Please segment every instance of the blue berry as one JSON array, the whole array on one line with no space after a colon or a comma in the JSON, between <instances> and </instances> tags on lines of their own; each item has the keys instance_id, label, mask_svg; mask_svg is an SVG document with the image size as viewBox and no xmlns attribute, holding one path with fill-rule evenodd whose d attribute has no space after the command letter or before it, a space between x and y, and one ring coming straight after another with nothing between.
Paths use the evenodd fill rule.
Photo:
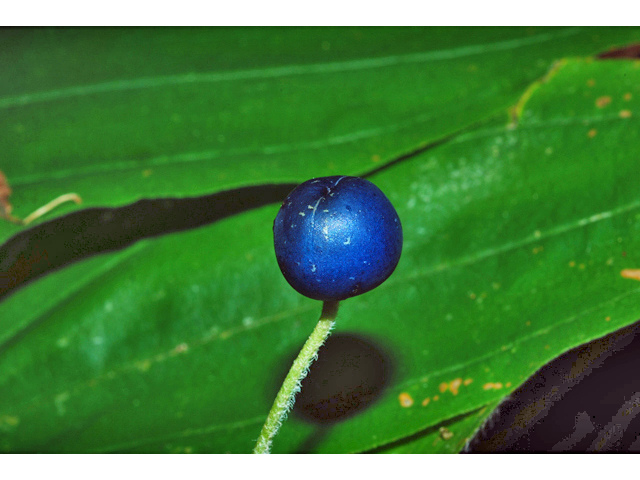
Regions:
<instances>
[{"instance_id":1,"label":"blue berry","mask_svg":"<svg viewBox=\"0 0 640 480\"><path fill-rule=\"evenodd\" d=\"M341 300L367 292L384 282L395 269L400 258L403 240L401 223L393 206L381 190L372 183L362 178L346 176L330 176L306 181L294 189L284 201L274 221L274 238L276 257L282 273L291 286L301 294L317 300Z\"/></svg>"}]
</instances>

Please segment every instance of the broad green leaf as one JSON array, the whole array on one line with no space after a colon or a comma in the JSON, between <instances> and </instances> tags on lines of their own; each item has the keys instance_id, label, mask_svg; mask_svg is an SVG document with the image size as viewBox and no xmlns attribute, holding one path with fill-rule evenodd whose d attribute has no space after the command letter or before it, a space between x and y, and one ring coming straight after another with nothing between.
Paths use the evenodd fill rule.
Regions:
<instances>
[{"instance_id":1,"label":"broad green leaf","mask_svg":"<svg viewBox=\"0 0 640 480\"><path fill-rule=\"evenodd\" d=\"M640 285L624 270L638 268L640 204L635 181L639 148L637 119L640 72L637 63L575 60L560 62L545 81L522 91L518 123L505 125L507 116L455 137L443 145L396 164L370 177L392 200L404 225L405 241L402 259L394 275L376 290L342 303L336 330L369 336L391 353L394 373L391 382L372 407L323 431L313 452L354 452L414 445L424 451L439 450L418 434L448 422L466 421L458 438L467 437L483 421L482 407L495 405L543 364L570 348L637 320ZM0 448L6 451L103 451L250 452L275 393L284 361L297 352L316 321L321 305L294 293L279 273L272 250L271 227L277 204L226 219L200 229L141 242L129 249L89 260L50 275L14 293L0 304L1 330L11 330L9 319L29 317L27 329L11 334L0 349ZM319 433L317 427L291 416L274 442L274 452L294 452ZM46 303L63 288L65 300Z\"/></svg>"},{"instance_id":2,"label":"broad green leaf","mask_svg":"<svg viewBox=\"0 0 640 480\"><path fill-rule=\"evenodd\" d=\"M484 424L490 416L495 415L495 410L501 402L493 402L476 411L448 420L442 424L432 427L424 431L393 444L376 449L373 453L403 454L422 453L457 453L461 451L477 432L480 425Z\"/></svg>"},{"instance_id":3,"label":"broad green leaf","mask_svg":"<svg viewBox=\"0 0 640 480\"><path fill-rule=\"evenodd\" d=\"M72 191L82 197L84 206L115 206L146 198L200 195L238 186L278 182L300 182L312 176L332 174L360 174L486 118L514 103L527 85L544 74L555 59L568 55L589 55L639 36L635 29L471 29L431 28L427 29L246 29L10 30L2 32L0 87L0 168L10 181L15 216L22 218L58 196ZM19 231L19 227L6 222L0 223L0 242ZM48 219L82 207L68 203L49 214Z\"/></svg>"}]
</instances>

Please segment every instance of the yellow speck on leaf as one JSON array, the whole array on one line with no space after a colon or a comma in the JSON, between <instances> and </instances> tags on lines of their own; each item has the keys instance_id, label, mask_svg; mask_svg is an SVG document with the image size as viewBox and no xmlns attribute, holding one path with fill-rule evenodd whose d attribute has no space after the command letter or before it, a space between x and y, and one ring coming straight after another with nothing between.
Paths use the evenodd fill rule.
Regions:
<instances>
[{"instance_id":1,"label":"yellow speck on leaf","mask_svg":"<svg viewBox=\"0 0 640 480\"><path fill-rule=\"evenodd\" d=\"M456 378L449 383L449 388L451 392L454 396L458 394L458 390L460 386L462 383L462 379L460 378Z\"/></svg>"},{"instance_id":2,"label":"yellow speck on leaf","mask_svg":"<svg viewBox=\"0 0 640 480\"><path fill-rule=\"evenodd\" d=\"M178 345L172 350L173 355L174 354L178 354L187 352L189 348L187 344L186 343L182 343Z\"/></svg>"},{"instance_id":3,"label":"yellow speck on leaf","mask_svg":"<svg viewBox=\"0 0 640 480\"><path fill-rule=\"evenodd\" d=\"M371 160L375 163L376 163L380 162L381 158L380 155L374 154L373 156L372 154Z\"/></svg>"},{"instance_id":4,"label":"yellow speck on leaf","mask_svg":"<svg viewBox=\"0 0 640 480\"><path fill-rule=\"evenodd\" d=\"M66 408L65 403L70 399L70 393L67 391L59 394L54 397L54 404L58 415L63 417L66 413Z\"/></svg>"},{"instance_id":5,"label":"yellow speck on leaf","mask_svg":"<svg viewBox=\"0 0 640 480\"><path fill-rule=\"evenodd\" d=\"M8 415L0 416L0 431L8 431L16 427L20 422L19 417Z\"/></svg>"},{"instance_id":6,"label":"yellow speck on leaf","mask_svg":"<svg viewBox=\"0 0 640 480\"><path fill-rule=\"evenodd\" d=\"M608 315L605 319L606 322L609 322L611 319L610 315L609 317Z\"/></svg>"},{"instance_id":7,"label":"yellow speck on leaf","mask_svg":"<svg viewBox=\"0 0 640 480\"><path fill-rule=\"evenodd\" d=\"M580 263L579 265L579 269L585 269L585 265L584 263Z\"/></svg>"},{"instance_id":8,"label":"yellow speck on leaf","mask_svg":"<svg viewBox=\"0 0 640 480\"><path fill-rule=\"evenodd\" d=\"M434 401L438 401L439 400L439 396L437 395L436 394L433 398Z\"/></svg>"},{"instance_id":9,"label":"yellow speck on leaf","mask_svg":"<svg viewBox=\"0 0 640 480\"><path fill-rule=\"evenodd\" d=\"M466 386L470 385L473 381L471 378L468 378L464 380L463 384Z\"/></svg>"},{"instance_id":10,"label":"yellow speck on leaf","mask_svg":"<svg viewBox=\"0 0 640 480\"><path fill-rule=\"evenodd\" d=\"M152 176L153 170L151 169L146 169L142 171L142 176L145 178L149 177L151 174Z\"/></svg>"},{"instance_id":11,"label":"yellow speck on leaf","mask_svg":"<svg viewBox=\"0 0 640 480\"><path fill-rule=\"evenodd\" d=\"M525 324L526 326L530 326L531 324L531 322L530 321L526 321Z\"/></svg>"},{"instance_id":12,"label":"yellow speck on leaf","mask_svg":"<svg viewBox=\"0 0 640 480\"><path fill-rule=\"evenodd\" d=\"M597 98L595 103L598 108L603 108L609 104L611 103L611 97L609 96L602 96L602 97Z\"/></svg>"},{"instance_id":13,"label":"yellow speck on leaf","mask_svg":"<svg viewBox=\"0 0 640 480\"><path fill-rule=\"evenodd\" d=\"M414 401L412 397L408 394L408 393L404 392L399 395L399 401L401 406L405 408L411 407L413 405Z\"/></svg>"},{"instance_id":14,"label":"yellow speck on leaf","mask_svg":"<svg viewBox=\"0 0 640 480\"><path fill-rule=\"evenodd\" d=\"M421 403L422 406L425 407L430 403L430 398L428 397L424 399Z\"/></svg>"},{"instance_id":15,"label":"yellow speck on leaf","mask_svg":"<svg viewBox=\"0 0 640 480\"><path fill-rule=\"evenodd\" d=\"M448 389L454 396L459 393L459 389L463 382L462 378L456 378L448 383L444 382L439 385L439 391L444 394ZM435 396L433 400L438 400ZM471 379L468 379L470 384ZM465 384L466 385L469 383Z\"/></svg>"},{"instance_id":16,"label":"yellow speck on leaf","mask_svg":"<svg viewBox=\"0 0 640 480\"><path fill-rule=\"evenodd\" d=\"M512 385L511 382L507 382L505 385L506 388L512 387L510 386Z\"/></svg>"},{"instance_id":17,"label":"yellow speck on leaf","mask_svg":"<svg viewBox=\"0 0 640 480\"><path fill-rule=\"evenodd\" d=\"M629 91L628 93L626 93L623 97L625 101L630 101L632 97L632 95Z\"/></svg>"},{"instance_id":18,"label":"yellow speck on leaf","mask_svg":"<svg viewBox=\"0 0 640 480\"><path fill-rule=\"evenodd\" d=\"M629 110L623 110L619 112L619 117L622 118L629 118L632 116L632 112Z\"/></svg>"},{"instance_id":19,"label":"yellow speck on leaf","mask_svg":"<svg viewBox=\"0 0 640 480\"><path fill-rule=\"evenodd\" d=\"M469 295L469 296L472 300L476 299L476 294L472 292Z\"/></svg>"},{"instance_id":20,"label":"yellow speck on leaf","mask_svg":"<svg viewBox=\"0 0 640 480\"><path fill-rule=\"evenodd\" d=\"M445 427L440 427L439 431L440 435L441 438L446 441L447 440L451 439L453 437L453 433L450 431Z\"/></svg>"},{"instance_id":21,"label":"yellow speck on leaf","mask_svg":"<svg viewBox=\"0 0 640 480\"><path fill-rule=\"evenodd\" d=\"M589 79L587 82L587 86L591 87L595 86L596 82L595 79Z\"/></svg>"},{"instance_id":22,"label":"yellow speck on leaf","mask_svg":"<svg viewBox=\"0 0 640 480\"><path fill-rule=\"evenodd\" d=\"M595 137L597 133L597 130L595 129L590 129L588 132L588 136L591 138Z\"/></svg>"},{"instance_id":23,"label":"yellow speck on leaf","mask_svg":"<svg viewBox=\"0 0 640 480\"><path fill-rule=\"evenodd\" d=\"M483 389L486 390L498 389L502 389L503 385L499 382L493 383L490 382L483 385Z\"/></svg>"},{"instance_id":24,"label":"yellow speck on leaf","mask_svg":"<svg viewBox=\"0 0 640 480\"><path fill-rule=\"evenodd\" d=\"M620 273L623 278L630 279L639 280L640 282L640 269L625 269L620 272Z\"/></svg>"},{"instance_id":25,"label":"yellow speck on leaf","mask_svg":"<svg viewBox=\"0 0 640 480\"><path fill-rule=\"evenodd\" d=\"M575 261L570 261L569 264L570 267L575 267L576 264Z\"/></svg>"},{"instance_id":26,"label":"yellow speck on leaf","mask_svg":"<svg viewBox=\"0 0 640 480\"><path fill-rule=\"evenodd\" d=\"M136 366L141 372L145 372L149 370L151 366L151 362L149 359L145 359L145 360L137 362L136 361Z\"/></svg>"}]
</instances>

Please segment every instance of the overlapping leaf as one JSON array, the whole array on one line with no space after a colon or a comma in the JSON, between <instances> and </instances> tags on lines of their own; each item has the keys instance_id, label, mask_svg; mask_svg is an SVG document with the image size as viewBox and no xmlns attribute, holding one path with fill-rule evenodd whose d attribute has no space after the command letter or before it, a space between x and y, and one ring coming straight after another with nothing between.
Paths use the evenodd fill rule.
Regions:
<instances>
[{"instance_id":1,"label":"overlapping leaf","mask_svg":"<svg viewBox=\"0 0 640 480\"><path fill-rule=\"evenodd\" d=\"M405 246L399 267L389 280L373 292L343 302L336 331L367 335L389 354L395 374L378 402L354 417L323 430L314 452L365 451L389 445L390 451L457 451L486 415L485 405L494 405L544 363L571 347L637 320L640 286L628 272L639 267L637 232L640 205L635 178L638 150L637 119L640 71L635 63L572 60L559 63L543 82L521 87L517 122L510 122L506 115L460 135L440 146L370 177L396 205L405 230ZM124 251L90 259L46 277L14 293L0 304L0 319L4 342L0 350L0 448L6 451L178 451L249 452L277 388L284 361L298 350L315 323L321 305L296 294L280 275L272 253L271 224L278 205L272 205L189 232L143 241ZM319 429L292 416L275 442L275 452L297 452ZM396 153L431 137L414 125L408 134L414 143L400 143ZM370 161L344 167L364 172ZM251 163L237 162L239 171ZM267 178L290 178L282 173ZM306 166L290 177L305 173Z\"/></svg>"},{"instance_id":2,"label":"overlapping leaf","mask_svg":"<svg viewBox=\"0 0 640 480\"><path fill-rule=\"evenodd\" d=\"M117 206L145 197L194 196L243 185L297 181L327 174L360 174L511 105L527 85L545 73L553 60L562 56L591 54L634 37L633 30L545 29L442 29L222 29L200 30L170 29L5 31L0 61L4 68L0 75L0 169L6 174L13 189L14 213L21 219L57 196L73 191L82 197L85 206ZM4 222L0 226L0 242L21 228ZM69 203L50 214L48 218L79 208Z\"/></svg>"}]
</instances>

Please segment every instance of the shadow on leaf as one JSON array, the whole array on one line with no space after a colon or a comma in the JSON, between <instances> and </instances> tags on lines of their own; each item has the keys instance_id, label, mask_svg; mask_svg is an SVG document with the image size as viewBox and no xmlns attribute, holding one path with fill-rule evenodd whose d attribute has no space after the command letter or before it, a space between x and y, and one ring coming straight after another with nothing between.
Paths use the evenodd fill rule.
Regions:
<instances>
[{"instance_id":1,"label":"shadow on leaf","mask_svg":"<svg viewBox=\"0 0 640 480\"><path fill-rule=\"evenodd\" d=\"M17 234L0 247L0 300L19 288L44 275L65 267L96 254L123 249L140 240L191 229L210 224L230 216L283 200L296 185L295 183L244 187L195 198L166 198L140 201L118 208L88 208L35 226Z\"/></svg>"}]
</instances>

